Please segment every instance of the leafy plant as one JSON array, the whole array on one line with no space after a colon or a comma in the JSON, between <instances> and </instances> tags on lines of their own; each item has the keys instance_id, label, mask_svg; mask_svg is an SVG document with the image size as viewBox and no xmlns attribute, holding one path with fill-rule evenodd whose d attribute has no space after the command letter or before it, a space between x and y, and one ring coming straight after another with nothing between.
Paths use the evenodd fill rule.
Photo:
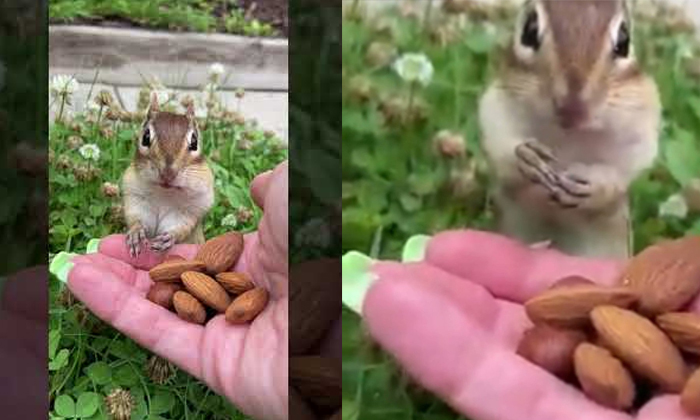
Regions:
<instances>
[{"instance_id":1,"label":"leafy plant","mask_svg":"<svg viewBox=\"0 0 700 420\"><path fill-rule=\"evenodd\" d=\"M158 373L153 373L151 354L95 317L56 279L52 277L50 285L49 358L51 419L108 419L106 397L118 388L133 399L132 419L244 419L243 415L204 385L183 372L167 366ZM143 109L133 113L125 112L115 105L103 105L109 98L101 92L86 112L55 122L50 129L49 150L50 224L49 257L61 251L82 253L90 239L125 231L118 188L121 175L132 159L135 142L143 116ZM211 107L207 119L202 121L204 152L216 177L215 205L205 221L205 235L209 237L234 229L245 232L254 230L262 214L249 195L249 183L258 174L274 167L286 158L286 148L274 134L261 129L232 111L218 106ZM183 109L172 99L164 109ZM88 154L85 145L94 147Z\"/></svg>"},{"instance_id":2,"label":"leafy plant","mask_svg":"<svg viewBox=\"0 0 700 420\"><path fill-rule=\"evenodd\" d=\"M223 32L253 36L272 36L277 34L270 24L246 16L235 0L212 1L196 0L151 0L147 1L137 0L49 0L49 14L51 22L71 22L77 20L99 20L106 19L128 21L139 26L182 31L211 32Z\"/></svg>"}]
</instances>

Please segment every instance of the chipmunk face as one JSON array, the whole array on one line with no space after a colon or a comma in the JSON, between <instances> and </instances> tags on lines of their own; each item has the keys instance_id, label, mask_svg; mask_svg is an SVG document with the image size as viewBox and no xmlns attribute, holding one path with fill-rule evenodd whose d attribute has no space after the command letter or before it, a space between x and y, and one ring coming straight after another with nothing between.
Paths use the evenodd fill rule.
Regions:
<instances>
[{"instance_id":1,"label":"chipmunk face","mask_svg":"<svg viewBox=\"0 0 700 420\"><path fill-rule=\"evenodd\" d=\"M185 115L159 111L157 97L153 94L149 109L138 140L138 148L136 156L136 164L141 175L156 185L166 189L187 187L191 177L204 162L201 150L202 146L200 132L197 126L192 106L188 107Z\"/></svg>"},{"instance_id":2,"label":"chipmunk face","mask_svg":"<svg viewBox=\"0 0 700 420\"><path fill-rule=\"evenodd\" d=\"M584 127L606 117L607 108L626 105L630 101L629 92L619 89L643 75L635 62L629 9L623 0L528 0L518 18L511 47L506 56L506 74L503 79L507 89L517 96L539 101L538 110L547 112L563 129L574 129ZM542 105L542 98L547 98L547 104Z\"/></svg>"}]
</instances>

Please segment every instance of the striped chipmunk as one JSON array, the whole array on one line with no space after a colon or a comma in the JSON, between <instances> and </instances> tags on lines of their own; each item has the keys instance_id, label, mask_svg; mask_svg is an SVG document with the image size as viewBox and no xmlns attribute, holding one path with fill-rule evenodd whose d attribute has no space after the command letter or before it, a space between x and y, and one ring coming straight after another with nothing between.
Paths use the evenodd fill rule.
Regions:
<instances>
[{"instance_id":1,"label":"striped chipmunk","mask_svg":"<svg viewBox=\"0 0 700 420\"><path fill-rule=\"evenodd\" d=\"M136 151L132 162L123 175L122 186L126 224L128 228L126 242L132 257L139 255L145 242L155 252L165 252L177 243L193 243L200 244L204 242L203 219L214 203L214 177L203 155L202 137L195 118L193 104L189 105L184 115L160 111L156 92L153 92L146 118L136 145Z\"/></svg>"},{"instance_id":2,"label":"striped chipmunk","mask_svg":"<svg viewBox=\"0 0 700 420\"><path fill-rule=\"evenodd\" d=\"M534 246L545 244L569 254L588 257L627 258L631 252L628 188L637 176L652 165L657 154L661 117L661 105L655 81L643 72L635 59L631 15L628 4L621 0L527 0L518 16L512 41L501 57L497 76L480 100L479 118L482 136L482 146L495 179L494 198L501 232Z\"/></svg>"}]
</instances>

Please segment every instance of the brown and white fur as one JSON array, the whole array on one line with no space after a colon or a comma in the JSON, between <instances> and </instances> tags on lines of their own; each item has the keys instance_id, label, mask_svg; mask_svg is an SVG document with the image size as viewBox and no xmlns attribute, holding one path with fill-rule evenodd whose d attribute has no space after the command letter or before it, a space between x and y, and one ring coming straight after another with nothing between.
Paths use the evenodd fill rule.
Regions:
<instances>
[{"instance_id":1,"label":"brown and white fur","mask_svg":"<svg viewBox=\"0 0 700 420\"><path fill-rule=\"evenodd\" d=\"M634 58L634 50L631 41L625 54L623 22L631 40L632 32L629 10L623 0L533 0L526 3L517 23L512 43L504 55L499 75L481 98L479 115L482 134L482 146L496 179L495 200L503 233L529 243L550 241L553 247L570 254L591 257L625 258L630 254L628 186L641 172L651 166L657 154L661 107L655 82L640 70ZM537 21L533 25L533 12Z\"/></svg>"},{"instance_id":2,"label":"brown and white fur","mask_svg":"<svg viewBox=\"0 0 700 420\"><path fill-rule=\"evenodd\" d=\"M158 252L165 252L177 243L204 243L202 220L214 203L214 177L202 153L202 138L194 116L194 109L190 105L185 115L159 111L157 95L154 92L137 144L137 149L132 162L123 175L122 183L125 217L128 228L126 241L132 256L138 255L144 242L148 241L151 249Z\"/></svg>"}]
</instances>

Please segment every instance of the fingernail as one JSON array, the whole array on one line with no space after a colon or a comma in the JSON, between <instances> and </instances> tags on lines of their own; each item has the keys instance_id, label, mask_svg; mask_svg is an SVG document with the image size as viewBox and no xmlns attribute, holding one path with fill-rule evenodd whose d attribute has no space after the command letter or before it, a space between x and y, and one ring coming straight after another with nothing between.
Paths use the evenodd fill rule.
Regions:
<instances>
[{"instance_id":1,"label":"fingernail","mask_svg":"<svg viewBox=\"0 0 700 420\"><path fill-rule=\"evenodd\" d=\"M86 253L97 253L99 249L99 245L101 241L101 238L92 238L88 243L86 249Z\"/></svg>"},{"instance_id":2,"label":"fingernail","mask_svg":"<svg viewBox=\"0 0 700 420\"><path fill-rule=\"evenodd\" d=\"M363 254L355 251L350 251L342 257L342 300L345 305L361 316L362 306L366 294L373 282L378 279L377 275L369 271L375 260Z\"/></svg>"},{"instance_id":3,"label":"fingernail","mask_svg":"<svg viewBox=\"0 0 700 420\"><path fill-rule=\"evenodd\" d=\"M408 239L404 246L402 254L402 262L419 262L424 260L425 255L425 251L427 248L428 243L432 237L427 235L415 235Z\"/></svg>"},{"instance_id":4,"label":"fingernail","mask_svg":"<svg viewBox=\"0 0 700 420\"><path fill-rule=\"evenodd\" d=\"M49 268L50 273L54 274L62 283L67 283L68 274L72 268L74 264L71 260L78 254L63 252L61 252L55 256L50 265Z\"/></svg>"}]
</instances>

